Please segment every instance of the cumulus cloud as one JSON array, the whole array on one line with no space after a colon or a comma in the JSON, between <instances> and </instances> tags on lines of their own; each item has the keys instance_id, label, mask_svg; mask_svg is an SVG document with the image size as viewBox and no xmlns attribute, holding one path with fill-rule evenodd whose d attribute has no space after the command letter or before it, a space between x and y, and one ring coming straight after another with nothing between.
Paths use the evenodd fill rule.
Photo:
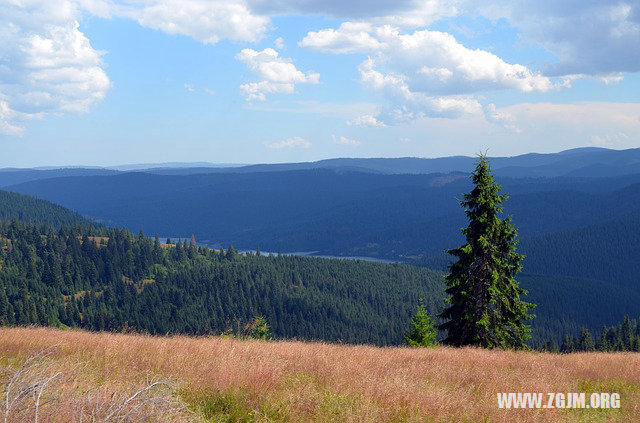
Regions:
<instances>
[{"instance_id":1,"label":"cumulus cloud","mask_svg":"<svg viewBox=\"0 0 640 423\"><path fill-rule=\"evenodd\" d=\"M319 14L357 22L361 25L373 24L407 28L425 27L444 18L459 16L482 16L493 20L506 19L511 26L521 31L521 39L525 42L539 45L556 56L558 61L547 64L543 72L548 76L584 75L599 77L605 83L613 82L611 76L626 72L640 72L640 3L636 0L590 0L586 1L574 0L557 1L551 0L493 0L489 2L480 2L468 0L401 0L394 2L377 1L329 2L318 0L293 1L287 0L251 0L252 7L264 13L281 14ZM321 37L333 39L333 51L354 49L357 44L374 43L368 36L368 31L356 31L360 41L344 42L345 28L340 28L344 31L334 30L319 31L317 38L308 38L309 47ZM327 47L315 46L320 49Z\"/></svg>"},{"instance_id":2,"label":"cumulus cloud","mask_svg":"<svg viewBox=\"0 0 640 423\"><path fill-rule=\"evenodd\" d=\"M423 91L412 90L409 84L409 77L403 74L395 73L382 73L376 67L376 63L373 59L369 58L359 66L362 84L374 90L381 93L389 100L389 104L375 119L386 124L394 125L409 122L424 117L437 117L454 118L471 114L478 114L482 109L480 104L473 96L464 95L435 96Z\"/></svg>"},{"instance_id":3,"label":"cumulus cloud","mask_svg":"<svg viewBox=\"0 0 640 423\"><path fill-rule=\"evenodd\" d=\"M294 148L303 148L307 149L311 147L312 143L307 140L299 136L295 136L290 138L266 144L266 146L273 149Z\"/></svg>"},{"instance_id":4,"label":"cumulus cloud","mask_svg":"<svg viewBox=\"0 0 640 423\"><path fill-rule=\"evenodd\" d=\"M542 46L558 58L558 62L550 64L545 71L548 75L560 76L580 74L603 77L622 72L636 72L640 69L640 3L636 0L619 1L601 0L580 1L576 0L557 1L545 0L527 0L521 1L495 0L490 3L467 2L461 10L470 13L477 13L493 19L505 18L515 27L523 31L523 39Z\"/></svg>"},{"instance_id":5,"label":"cumulus cloud","mask_svg":"<svg viewBox=\"0 0 640 423\"><path fill-rule=\"evenodd\" d=\"M133 19L143 26L173 34L187 35L205 44L213 44L224 38L239 41L256 41L262 38L269 27L270 18L253 14L243 0L151 0L129 1L89 0L0 1L0 100L2 104L0 111L0 131L6 134L22 134L24 121L49 114L70 112L79 113L87 112L91 106L105 97L110 85L101 57L102 53L94 49L87 38L79 29L79 21L84 13L107 18L116 16ZM257 90L264 92L274 87L268 87ZM185 90L194 89L185 84Z\"/></svg>"},{"instance_id":6,"label":"cumulus cloud","mask_svg":"<svg viewBox=\"0 0 640 423\"><path fill-rule=\"evenodd\" d=\"M363 53L371 56L359 68L362 84L386 97L387 105L377 114L363 115L350 121L351 125L375 127L409 121L425 116L437 117L482 116L489 122L515 130L515 121L488 105L482 107L475 95L486 90L514 89L523 92L543 92L559 87L569 88L577 78L594 78L606 84L620 83L626 72L640 72L640 3L635 0L597 0L579 1L523 0L517 2L502 0L480 3L467 0L356 0L346 2L311 0L3 0L0 6L0 132L15 135L22 134L25 121L53 114L85 112L105 96L110 86L101 58L102 53L94 49L78 24L83 15L128 18L145 27L171 34L188 36L204 44L214 44L224 39L251 43L263 39L272 26L270 17L282 15L319 15L346 20L339 27L310 32L299 42L300 46L332 54ZM456 16L483 16L495 21L505 19L518 30L521 41L540 45L558 59L542 66L542 75L523 65L507 62L489 51L467 48L449 34L423 28L442 19ZM271 93L294 93L296 84L318 83L318 73L298 71L290 59L280 58L273 48L260 51L245 49L238 55L260 79L240 86L247 100L262 101ZM281 37L274 39L274 46L282 50L284 42ZM562 78L562 84L552 83L551 77Z\"/></svg>"},{"instance_id":7,"label":"cumulus cloud","mask_svg":"<svg viewBox=\"0 0 640 423\"><path fill-rule=\"evenodd\" d=\"M267 94L278 93L282 93L289 94L294 92L296 84L317 84L319 81L319 74L312 72L304 73L296 68L291 59L279 57L277 50L267 48L261 51L257 51L252 49L244 49L236 55L236 59L246 64L249 69L255 74L263 80L244 84L240 86L241 91L248 101L264 101Z\"/></svg>"},{"instance_id":8,"label":"cumulus cloud","mask_svg":"<svg viewBox=\"0 0 640 423\"><path fill-rule=\"evenodd\" d=\"M152 0L143 2L140 7L130 3L113 9L119 14L131 17L146 27L163 31L170 34L177 34L189 36L205 44L214 44L223 39L227 39L239 41L256 41L262 38L269 26L269 17L254 14L243 0Z\"/></svg>"},{"instance_id":9,"label":"cumulus cloud","mask_svg":"<svg viewBox=\"0 0 640 423\"><path fill-rule=\"evenodd\" d=\"M269 14L314 14L355 21L406 28L424 27L448 17L463 16L483 16L496 21L504 17L512 26L520 30L524 41L540 45L557 57L557 62L549 64L545 71L548 76L585 75L604 77L621 72L638 72L640 67L640 3L636 0L590 0L586 1L576 0L555 1L551 0L493 0L489 2L480 2L469 0L400 0L393 2L379 0L370 1L358 0L346 2L328 2L320 0L293 1L289 0L250 0L251 7L259 12ZM336 37L336 47L342 34L329 31L321 32L324 37ZM366 32L360 34L361 42L368 42Z\"/></svg>"},{"instance_id":10,"label":"cumulus cloud","mask_svg":"<svg viewBox=\"0 0 640 423\"><path fill-rule=\"evenodd\" d=\"M6 134L17 135L23 133L23 121L54 113L85 113L95 103L104 98L111 83L102 67L101 53L93 48L87 38L79 29L78 21L80 13L75 3L65 0L47 2L29 1L0 3L0 95L0 131Z\"/></svg>"},{"instance_id":11,"label":"cumulus cloud","mask_svg":"<svg viewBox=\"0 0 640 423\"><path fill-rule=\"evenodd\" d=\"M405 34L397 28L387 25L379 26L363 23L344 23L337 29L326 29L309 33L299 42L300 46L324 52L343 54L356 52L370 54L369 58L359 66L361 81L365 86L383 94L390 103L380 115L352 122L352 124L380 123L393 124L410 121L424 116L453 118L468 114L482 113L482 108L473 94L487 90L514 89L524 92L545 92L562 85L553 83L550 79L519 64L509 64L494 54L480 49L470 49L461 44L450 34L438 31L418 30Z\"/></svg>"},{"instance_id":12,"label":"cumulus cloud","mask_svg":"<svg viewBox=\"0 0 640 423\"><path fill-rule=\"evenodd\" d=\"M315 32L310 32L298 43L302 47L309 48L323 52L337 54L343 54L347 53L375 51L386 47L386 45L382 42L371 32L375 31L370 23L358 22L345 22L337 29L325 29Z\"/></svg>"},{"instance_id":13,"label":"cumulus cloud","mask_svg":"<svg viewBox=\"0 0 640 423\"><path fill-rule=\"evenodd\" d=\"M360 141L342 136L337 137L333 135L334 142L339 144L352 146L356 146L361 144L361 142Z\"/></svg>"},{"instance_id":14,"label":"cumulus cloud","mask_svg":"<svg viewBox=\"0 0 640 423\"><path fill-rule=\"evenodd\" d=\"M456 40L452 35L444 32L427 30L419 30L412 33L402 33L396 28L389 26L372 27L366 24L349 24L342 24L338 30L328 29L308 33L300 43L301 46L327 52L340 53L362 52L367 53L377 53L374 60L379 65L383 65L395 74L402 74L412 89L447 94L461 94L490 89L514 88L524 92L538 91L543 92L554 88L549 78L533 72L525 66L518 64L509 64L494 54L484 50L467 48Z\"/></svg>"}]
</instances>

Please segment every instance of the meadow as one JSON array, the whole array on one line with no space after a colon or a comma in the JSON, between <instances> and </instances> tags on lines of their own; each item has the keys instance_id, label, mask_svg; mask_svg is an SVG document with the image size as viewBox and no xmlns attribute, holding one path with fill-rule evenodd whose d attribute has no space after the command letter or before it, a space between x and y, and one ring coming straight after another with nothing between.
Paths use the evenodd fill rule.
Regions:
<instances>
[{"instance_id":1,"label":"meadow","mask_svg":"<svg viewBox=\"0 0 640 423\"><path fill-rule=\"evenodd\" d=\"M156 337L134 334L91 333L83 331L31 328L0 328L0 364L2 368L0 412L7 421L67 422L72 421L323 421L370 422L431 421L493 422L594 421L640 421L640 355L636 353L587 353L561 354L438 347L430 349L387 348L304 342L242 340L220 337ZM498 392L587 392L618 392L621 397L619 409L499 409L496 396Z\"/></svg>"}]
</instances>

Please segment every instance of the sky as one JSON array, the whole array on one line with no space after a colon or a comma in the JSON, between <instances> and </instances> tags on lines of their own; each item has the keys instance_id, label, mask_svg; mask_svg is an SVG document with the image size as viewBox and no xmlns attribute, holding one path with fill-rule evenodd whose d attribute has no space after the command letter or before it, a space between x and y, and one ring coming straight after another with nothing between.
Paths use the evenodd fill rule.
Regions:
<instances>
[{"instance_id":1,"label":"sky","mask_svg":"<svg viewBox=\"0 0 640 423\"><path fill-rule=\"evenodd\" d=\"M476 154L485 151L492 157L593 146L620 149L640 147L640 1L593 0L488 0L484 2L465 0L328 1L309 0L0 0L0 167L21 167L174 162L257 163L309 161L338 157L433 157Z\"/></svg>"}]
</instances>

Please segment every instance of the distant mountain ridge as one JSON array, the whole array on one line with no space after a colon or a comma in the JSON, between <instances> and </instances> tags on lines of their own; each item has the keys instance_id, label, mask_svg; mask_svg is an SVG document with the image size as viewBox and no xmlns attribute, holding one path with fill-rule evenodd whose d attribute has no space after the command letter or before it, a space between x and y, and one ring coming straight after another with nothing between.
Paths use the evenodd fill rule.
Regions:
<instances>
[{"instance_id":1,"label":"distant mountain ridge","mask_svg":"<svg viewBox=\"0 0 640 423\"><path fill-rule=\"evenodd\" d=\"M328 169L338 172L363 172L387 174L420 174L462 172L467 173L472 170L476 157L453 156L438 158L417 158L413 157L391 158L338 158L309 162L247 165L201 162L191 163L179 162L125 165L102 168L69 167L38 169L0 169L0 188L25 182L56 177L102 175L130 172L139 172L169 175L185 175L205 173L241 173L276 172L297 170ZM613 150L591 147L585 147L553 153L531 153L510 157L491 157L492 167L497 175L517 178L528 177L555 177L559 176L598 177L619 176L640 173L640 148L623 150Z\"/></svg>"}]
</instances>

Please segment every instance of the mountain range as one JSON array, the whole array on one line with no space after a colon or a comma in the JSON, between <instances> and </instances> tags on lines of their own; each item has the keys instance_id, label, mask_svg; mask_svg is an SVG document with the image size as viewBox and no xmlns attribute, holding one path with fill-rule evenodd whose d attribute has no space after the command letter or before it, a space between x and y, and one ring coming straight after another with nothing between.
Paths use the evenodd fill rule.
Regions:
<instances>
[{"instance_id":1,"label":"mountain range","mask_svg":"<svg viewBox=\"0 0 640 423\"><path fill-rule=\"evenodd\" d=\"M107 167L52 167L27 169L11 168L0 168L0 187L6 187L28 181L68 176L110 175L128 172L142 172L155 174L180 175L211 173L246 173L320 169L331 169L338 172L361 172L391 174L422 174L460 172L467 173L471 171L475 161L475 157L455 156L439 158L341 158L322 160L313 162L243 165L239 164L199 162L191 163L179 162L136 164ZM546 154L532 153L511 157L492 157L492 166L497 175L513 177L550 177L559 176L594 177L619 176L640 173L640 149L615 150L587 147Z\"/></svg>"}]
</instances>

